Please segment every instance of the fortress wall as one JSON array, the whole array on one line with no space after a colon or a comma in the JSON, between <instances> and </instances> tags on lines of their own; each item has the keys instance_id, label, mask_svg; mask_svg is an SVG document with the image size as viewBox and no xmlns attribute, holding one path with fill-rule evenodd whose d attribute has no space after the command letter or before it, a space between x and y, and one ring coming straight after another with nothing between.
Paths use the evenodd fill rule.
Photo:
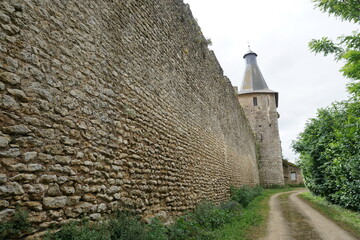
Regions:
<instances>
[{"instance_id":1,"label":"fortress wall","mask_svg":"<svg viewBox=\"0 0 360 240\"><path fill-rule=\"evenodd\" d=\"M230 81L225 77L213 53L207 49L207 44L187 5L179 0L100 0L2 0L0 4L0 204L0 220L4 221L18 205L26 207L30 214L30 220L40 227L47 227L51 223L87 216L96 219L117 209L128 208L133 209L147 217L165 210L170 216L191 209L203 198L218 202L228 199L230 185L259 184L255 150L255 139L232 88Z\"/></svg>"}]
</instances>

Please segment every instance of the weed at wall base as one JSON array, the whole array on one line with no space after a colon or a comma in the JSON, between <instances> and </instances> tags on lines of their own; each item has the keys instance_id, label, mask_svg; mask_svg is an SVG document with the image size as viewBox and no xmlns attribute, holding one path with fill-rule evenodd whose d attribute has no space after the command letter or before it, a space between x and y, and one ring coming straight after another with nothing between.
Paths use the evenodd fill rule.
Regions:
<instances>
[{"instance_id":1,"label":"weed at wall base","mask_svg":"<svg viewBox=\"0 0 360 240\"><path fill-rule=\"evenodd\" d=\"M200 202L193 211L186 214L176 219L174 223L170 225L166 225L157 219L152 219L149 224L142 223L139 217L126 213L121 212L100 223L82 222L84 223L72 223L62 227L57 233L49 233L45 236L45 240L90 240L94 239L107 240L201 240L214 240L218 239L217 230L227 224L237 220L243 216L241 214L244 209L254 198L262 193L262 187L250 187L246 186L239 189L232 187L231 192L232 199L227 202L217 205L211 202L207 201Z\"/></svg>"},{"instance_id":2,"label":"weed at wall base","mask_svg":"<svg viewBox=\"0 0 360 240\"><path fill-rule=\"evenodd\" d=\"M28 220L28 214L25 210L18 207L15 210L14 214L8 221L0 223L0 240L11 239L11 238L15 239L20 237L31 232L32 228L30 223Z\"/></svg>"}]
</instances>

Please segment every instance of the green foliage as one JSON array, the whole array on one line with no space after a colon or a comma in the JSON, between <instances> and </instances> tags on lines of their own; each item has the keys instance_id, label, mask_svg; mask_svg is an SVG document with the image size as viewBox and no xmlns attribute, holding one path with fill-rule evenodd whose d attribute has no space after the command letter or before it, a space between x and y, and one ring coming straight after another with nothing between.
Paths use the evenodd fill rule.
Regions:
<instances>
[{"instance_id":1,"label":"green foliage","mask_svg":"<svg viewBox=\"0 0 360 240\"><path fill-rule=\"evenodd\" d=\"M0 223L0 239L9 239L9 237L20 236L31 231L31 225L29 221L28 220L28 212L20 208L16 208L15 212L11 219L9 221Z\"/></svg>"},{"instance_id":2,"label":"green foliage","mask_svg":"<svg viewBox=\"0 0 360 240\"><path fill-rule=\"evenodd\" d=\"M85 221L78 223L70 223L64 226L59 230L55 232L47 233L44 238L46 240L89 240L95 239L106 240L188 240L213 240L218 239L216 230L233 221L238 221L242 216L240 213L244 210L238 201L229 201L218 206L208 201L204 201L197 205L193 212L187 214L176 219L174 223L170 225L165 225L157 219L152 219L149 224L142 223L139 218L131 214L120 212L111 217L107 220L100 223L93 223ZM241 189L232 188L232 192L238 193L239 192L251 192L251 196L259 195L262 189L258 187L253 188L249 187L245 187ZM246 201L250 201L254 198L249 197ZM253 220L245 219L249 223Z\"/></svg>"},{"instance_id":3,"label":"green foliage","mask_svg":"<svg viewBox=\"0 0 360 240\"><path fill-rule=\"evenodd\" d=\"M195 208L193 213L193 217L195 220L202 228L212 230L218 228L223 225L230 220L229 216L227 211L225 211L218 206L217 206L210 202L206 201L202 202Z\"/></svg>"},{"instance_id":4,"label":"green foliage","mask_svg":"<svg viewBox=\"0 0 360 240\"><path fill-rule=\"evenodd\" d=\"M109 226L110 235L110 239L122 240L126 240L147 239L147 233L144 229L144 224L140 222L138 218L135 216L126 213L120 212L121 213L117 213L115 218L111 219L108 224Z\"/></svg>"},{"instance_id":5,"label":"green foliage","mask_svg":"<svg viewBox=\"0 0 360 240\"><path fill-rule=\"evenodd\" d=\"M90 224L89 222L85 222L81 223L71 222L71 223L64 225L59 231L52 233L48 233L44 236L44 240L66 240L64 239L71 240L109 240L111 239L108 233L102 224Z\"/></svg>"},{"instance_id":6,"label":"green foliage","mask_svg":"<svg viewBox=\"0 0 360 240\"><path fill-rule=\"evenodd\" d=\"M220 207L222 209L230 214L232 213L239 214L243 208L239 202L231 200L230 200L226 202L221 204Z\"/></svg>"},{"instance_id":7,"label":"green foliage","mask_svg":"<svg viewBox=\"0 0 360 240\"><path fill-rule=\"evenodd\" d=\"M255 239L262 239L266 232L266 224L268 216L270 209L269 203L269 199L273 194L286 191L292 191L291 187L286 189L267 189L263 190L261 195L257 197L245 208L241 208L241 214L234 215L234 220L226 224L222 227L216 231L216 240L231 240L238 239L236 240Z\"/></svg>"},{"instance_id":8,"label":"green foliage","mask_svg":"<svg viewBox=\"0 0 360 240\"><path fill-rule=\"evenodd\" d=\"M321 11L326 12L347 21L352 21L355 23L359 23L360 21L360 4L358 0L313 0L313 3L314 1L316 7L320 9Z\"/></svg>"},{"instance_id":9,"label":"green foliage","mask_svg":"<svg viewBox=\"0 0 360 240\"><path fill-rule=\"evenodd\" d=\"M169 227L168 238L170 240L195 240L199 239L210 240L215 239L210 231L207 230L202 228L201 226L196 220L190 212L189 214L179 217L173 225Z\"/></svg>"},{"instance_id":10,"label":"green foliage","mask_svg":"<svg viewBox=\"0 0 360 240\"><path fill-rule=\"evenodd\" d=\"M247 207L250 202L256 197L260 195L261 195L263 188L259 186L256 187L244 186L242 188L236 189L232 187L231 190L231 199L238 202L239 203L244 207Z\"/></svg>"},{"instance_id":11,"label":"green foliage","mask_svg":"<svg viewBox=\"0 0 360 240\"><path fill-rule=\"evenodd\" d=\"M319 40L314 39L310 41L309 46L312 52L318 53L322 52L325 56L329 54L334 54L336 60L341 60L345 61L345 65L342 67L341 71L345 77L355 80L353 83L358 86L360 83L356 82L355 81L360 79L360 34L358 31L354 31L351 35L338 37L337 42L335 42L325 37ZM328 12L328 13L347 21L351 21L355 23L360 23L360 2L356 0L313 0L315 6L324 12ZM354 89L349 89L349 91L353 91Z\"/></svg>"},{"instance_id":12,"label":"green foliage","mask_svg":"<svg viewBox=\"0 0 360 240\"><path fill-rule=\"evenodd\" d=\"M145 226L145 229L148 234L147 239L148 240L166 240L168 239L167 235L168 229L161 221L156 218L154 218L150 223Z\"/></svg>"},{"instance_id":13,"label":"green foliage","mask_svg":"<svg viewBox=\"0 0 360 240\"><path fill-rule=\"evenodd\" d=\"M330 201L352 209L360 209L360 108L360 104L356 97L349 100L334 104L330 107L319 110L317 117L307 122L305 129L299 136L297 140L293 143L293 147L296 152L300 154L300 163L307 187L316 195L324 196Z\"/></svg>"}]
</instances>

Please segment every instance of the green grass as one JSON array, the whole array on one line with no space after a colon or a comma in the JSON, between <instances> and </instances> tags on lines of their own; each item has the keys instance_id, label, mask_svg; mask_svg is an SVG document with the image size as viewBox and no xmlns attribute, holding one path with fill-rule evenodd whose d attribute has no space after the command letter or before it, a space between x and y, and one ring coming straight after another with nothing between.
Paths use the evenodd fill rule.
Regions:
<instances>
[{"instance_id":1,"label":"green grass","mask_svg":"<svg viewBox=\"0 0 360 240\"><path fill-rule=\"evenodd\" d=\"M311 193L306 192L299 195L300 197L308 203L315 209L322 213L322 214L335 222L344 229L348 231L360 239L360 213L346 209L337 205L329 203L326 199L322 197L316 196Z\"/></svg>"},{"instance_id":2,"label":"green grass","mask_svg":"<svg viewBox=\"0 0 360 240\"><path fill-rule=\"evenodd\" d=\"M222 240L243 240L247 239L252 240L257 239L265 235L266 233L267 220L268 218L270 208L269 204L269 200L272 195L280 192L284 192L294 190L293 188L285 188L281 189L268 189L264 190L262 194L249 203L247 207L243 209L240 215L234 219L235 220L223 226L223 227L216 231L217 238L215 239Z\"/></svg>"}]
</instances>

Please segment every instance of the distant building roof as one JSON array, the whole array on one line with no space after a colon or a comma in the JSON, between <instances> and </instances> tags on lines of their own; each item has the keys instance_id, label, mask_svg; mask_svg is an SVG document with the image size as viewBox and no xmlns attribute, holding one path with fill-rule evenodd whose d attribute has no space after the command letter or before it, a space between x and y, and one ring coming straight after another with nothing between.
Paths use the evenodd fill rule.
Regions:
<instances>
[{"instance_id":1,"label":"distant building roof","mask_svg":"<svg viewBox=\"0 0 360 240\"><path fill-rule=\"evenodd\" d=\"M251 93L274 93L276 96L276 105L278 105L278 93L274 91L269 89L264 79L258 66L256 58L257 54L250 50L242 57L245 59L246 63L246 67L241 87L240 88L239 95Z\"/></svg>"}]
</instances>

